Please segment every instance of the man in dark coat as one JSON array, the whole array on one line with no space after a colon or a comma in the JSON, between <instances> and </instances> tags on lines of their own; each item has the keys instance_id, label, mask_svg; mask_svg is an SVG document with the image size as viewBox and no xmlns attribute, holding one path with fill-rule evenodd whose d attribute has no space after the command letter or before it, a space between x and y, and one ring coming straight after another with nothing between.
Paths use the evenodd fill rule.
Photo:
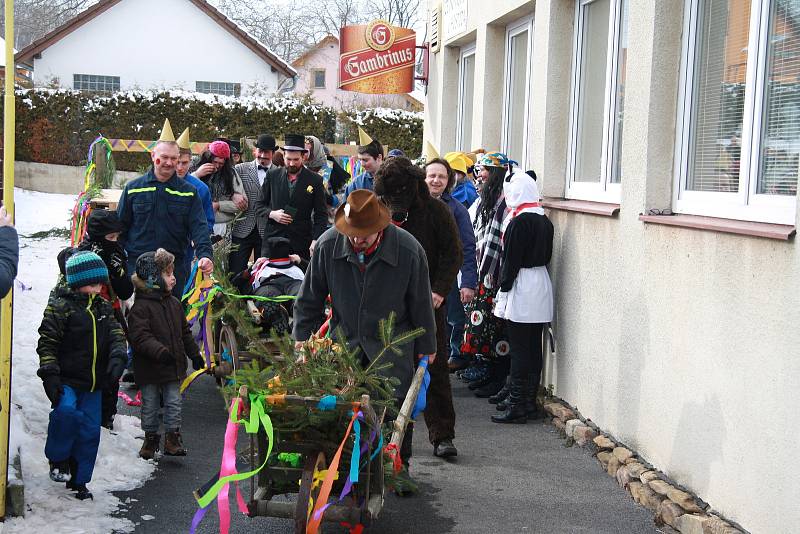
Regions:
<instances>
[{"instance_id":1,"label":"man in dark coat","mask_svg":"<svg viewBox=\"0 0 800 534\"><path fill-rule=\"evenodd\" d=\"M455 281L462 264L462 248L454 217L446 204L430 196L423 171L406 157L393 157L384 163L375 176L375 191L389 207L394 223L413 235L422 246L428 259L430 283L437 328L437 357L429 367L431 379L428 391L428 403L424 414L429 433L429 440L434 446L434 455L441 457L452 457L457 455L457 450L453 444L455 420L448 366L449 345L446 334L446 308L443 304Z\"/></svg>"},{"instance_id":2,"label":"man in dark coat","mask_svg":"<svg viewBox=\"0 0 800 534\"><path fill-rule=\"evenodd\" d=\"M287 134L284 150L285 167L274 169L268 173L263 185L259 211L266 214L267 220L261 253L261 257L270 257L268 238L273 237L286 237L291 241L292 252L306 259L310 258L315 242L327 228L327 212L324 187L321 176L311 171L303 166L303 155L306 151L304 137L300 135Z\"/></svg>"},{"instance_id":3,"label":"man in dark coat","mask_svg":"<svg viewBox=\"0 0 800 534\"><path fill-rule=\"evenodd\" d=\"M10 290L17 272L19 251L17 232L11 223L11 218L8 216L4 207L0 207L0 298L3 298Z\"/></svg>"},{"instance_id":4,"label":"man in dark coat","mask_svg":"<svg viewBox=\"0 0 800 534\"><path fill-rule=\"evenodd\" d=\"M117 212L124 228L120 239L128 255L128 273L135 272L135 261L141 254L163 248L176 256L175 276L177 281L172 294L180 298L189 274L184 259L190 241L194 243L199 269L209 275L213 269L213 254L205 214L195 187L177 176L176 167L179 157L179 149L170 132L166 139L158 142L152 153L153 168L146 174L127 183L121 195Z\"/></svg>"},{"instance_id":5,"label":"man in dark coat","mask_svg":"<svg viewBox=\"0 0 800 534\"><path fill-rule=\"evenodd\" d=\"M324 233L318 242L294 307L294 339L301 343L315 333L325 320L325 300L330 294L333 311L330 330L341 328L350 348L360 347L366 365L383 350L378 325L380 320L387 318L392 311L396 314L396 332L404 332L423 327L426 332L411 344L400 347L402 354L387 353L393 365L388 372L400 381L394 396L402 403L414 374L416 360L427 354L433 359L436 348L436 328L431 301L431 288L427 274L428 266L425 252L418 242L406 232L391 225L388 211L370 190L356 190L336 211L335 226ZM411 432L408 428L399 454L406 465L411 455Z\"/></svg>"}]
</instances>

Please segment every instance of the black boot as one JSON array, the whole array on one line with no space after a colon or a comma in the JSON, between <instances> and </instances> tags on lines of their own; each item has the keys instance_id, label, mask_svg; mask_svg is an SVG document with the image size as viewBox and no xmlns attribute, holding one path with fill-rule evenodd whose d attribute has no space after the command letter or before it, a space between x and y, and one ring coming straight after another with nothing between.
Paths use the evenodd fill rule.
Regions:
<instances>
[{"instance_id":1,"label":"black boot","mask_svg":"<svg viewBox=\"0 0 800 534\"><path fill-rule=\"evenodd\" d=\"M91 492L87 488L86 484L75 484L73 489L76 493L74 497L80 500L84 500L89 499L93 500L93 496Z\"/></svg>"},{"instance_id":2,"label":"black boot","mask_svg":"<svg viewBox=\"0 0 800 534\"><path fill-rule=\"evenodd\" d=\"M490 404L497 404L503 401L508 397L510 389L510 378L507 377L504 385L501 390L487 399Z\"/></svg>"},{"instance_id":3,"label":"black boot","mask_svg":"<svg viewBox=\"0 0 800 534\"><path fill-rule=\"evenodd\" d=\"M527 379L511 379L510 392L507 401L508 408L502 413L491 417L492 422L501 423L523 424L527 421L527 417L525 409L525 402Z\"/></svg>"},{"instance_id":4,"label":"black boot","mask_svg":"<svg viewBox=\"0 0 800 534\"><path fill-rule=\"evenodd\" d=\"M539 387L539 377L533 372L529 377L527 389L526 401L525 402L526 412L529 420L535 420L543 418L543 413L537 408L537 398Z\"/></svg>"},{"instance_id":5,"label":"black boot","mask_svg":"<svg viewBox=\"0 0 800 534\"><path fill-rule=\"evenodd\" d=\"M504 387L505 379L496 379L482 387L475 390L474 392L477 398L488 398L497 394Z\"/></svg>"},{"instance_id":6,"label":"black boot","mask_svg":"<svg viewBox=\"0 0 800 534\"><path fill-rule=\"evenodd\" d=\"M67 482L70 478L70 466L69 462L65 460L66 461L54 462L50 461L50 467L49 476L52 481L59 482Z\"/></svg>"}]
</instances>

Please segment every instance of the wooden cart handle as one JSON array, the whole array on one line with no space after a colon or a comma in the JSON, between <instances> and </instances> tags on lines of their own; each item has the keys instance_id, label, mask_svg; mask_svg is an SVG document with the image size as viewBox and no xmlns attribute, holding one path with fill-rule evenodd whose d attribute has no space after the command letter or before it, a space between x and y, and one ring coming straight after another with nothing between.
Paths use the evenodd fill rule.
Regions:
<instances>
[{"instance_id":1,"label":"wooden cart handle","mask_svg":"<svg viewBox=\"0 0 800 534\"><path fill-rule=\"evenodd\" d=\"M403 440L406 428L408 424L411 420L410 416L416 403L417 397L423 382L426 367L420 364L417 368L414 376L400 410L393 424L393 431L390 443L395 445L399 451L399 449Z\"/></svg>"}]
</instances>

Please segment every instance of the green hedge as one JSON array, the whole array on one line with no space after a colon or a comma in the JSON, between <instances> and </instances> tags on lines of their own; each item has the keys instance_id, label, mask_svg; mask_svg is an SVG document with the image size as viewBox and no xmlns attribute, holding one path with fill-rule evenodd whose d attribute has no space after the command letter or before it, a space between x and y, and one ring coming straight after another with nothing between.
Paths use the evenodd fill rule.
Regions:
<instances>
[{"instance_id":1,"label":"green hedge","mask_svg":"<svg viewBox=\"0 0 800 534\"><path fill-rule=\"evenodd\" d=\"M16 92L16 160L79 166L86 164L86 154L90 143L100 134L108 138L141 139L157 139L165 117L169 117L176 135L189 125L193 139L208 140L221 136L237 138L268 132L279 138L288 132L317 136L325 142L335 142L337 115L333 109L317 104L307 97L227 97L179 91L146 92L130 91L103 96L67 90L34 89ZM422 124L421 114L382 109L351 112L339 117L340 126L353 131L345 136L357 140L353 124L359 123L375 138L388 146L401 148L412 155L421 152ZM117 170L137 171L150 164L147 154L114 152Z\"/></svg>"}]
</instances>

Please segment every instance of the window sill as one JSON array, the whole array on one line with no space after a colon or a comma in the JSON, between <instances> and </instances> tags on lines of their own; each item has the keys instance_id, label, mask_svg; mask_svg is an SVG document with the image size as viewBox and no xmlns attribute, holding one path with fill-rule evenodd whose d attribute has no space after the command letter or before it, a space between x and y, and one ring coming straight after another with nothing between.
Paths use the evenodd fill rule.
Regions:
<instances>
[{"instance_id":1,"label":"window sill","mask_svg":"<svg viewBox=\"0 0 800 534\"><path fill-rule=\"evenodd\" d=\"M792 239L796 233L796 227L789 225L785 225L717 218L683 214L674 215L640 215L639 220L646 223L666 225L687 228L742 235L787 241Z\"/></svg>"},{"instance_id":2,"label":"window sill","mask_svg":"<svg viewBox=\"0 0 800 534\"><path fill-rule=\"evenodd\" d=\"M543 207L556 210L569 211L609 217L613 217L617 215L620 208L620 204L606 203L580 200L576 200L552 198L547 198L540 201Z\"/></svg>"}]
</instances>

